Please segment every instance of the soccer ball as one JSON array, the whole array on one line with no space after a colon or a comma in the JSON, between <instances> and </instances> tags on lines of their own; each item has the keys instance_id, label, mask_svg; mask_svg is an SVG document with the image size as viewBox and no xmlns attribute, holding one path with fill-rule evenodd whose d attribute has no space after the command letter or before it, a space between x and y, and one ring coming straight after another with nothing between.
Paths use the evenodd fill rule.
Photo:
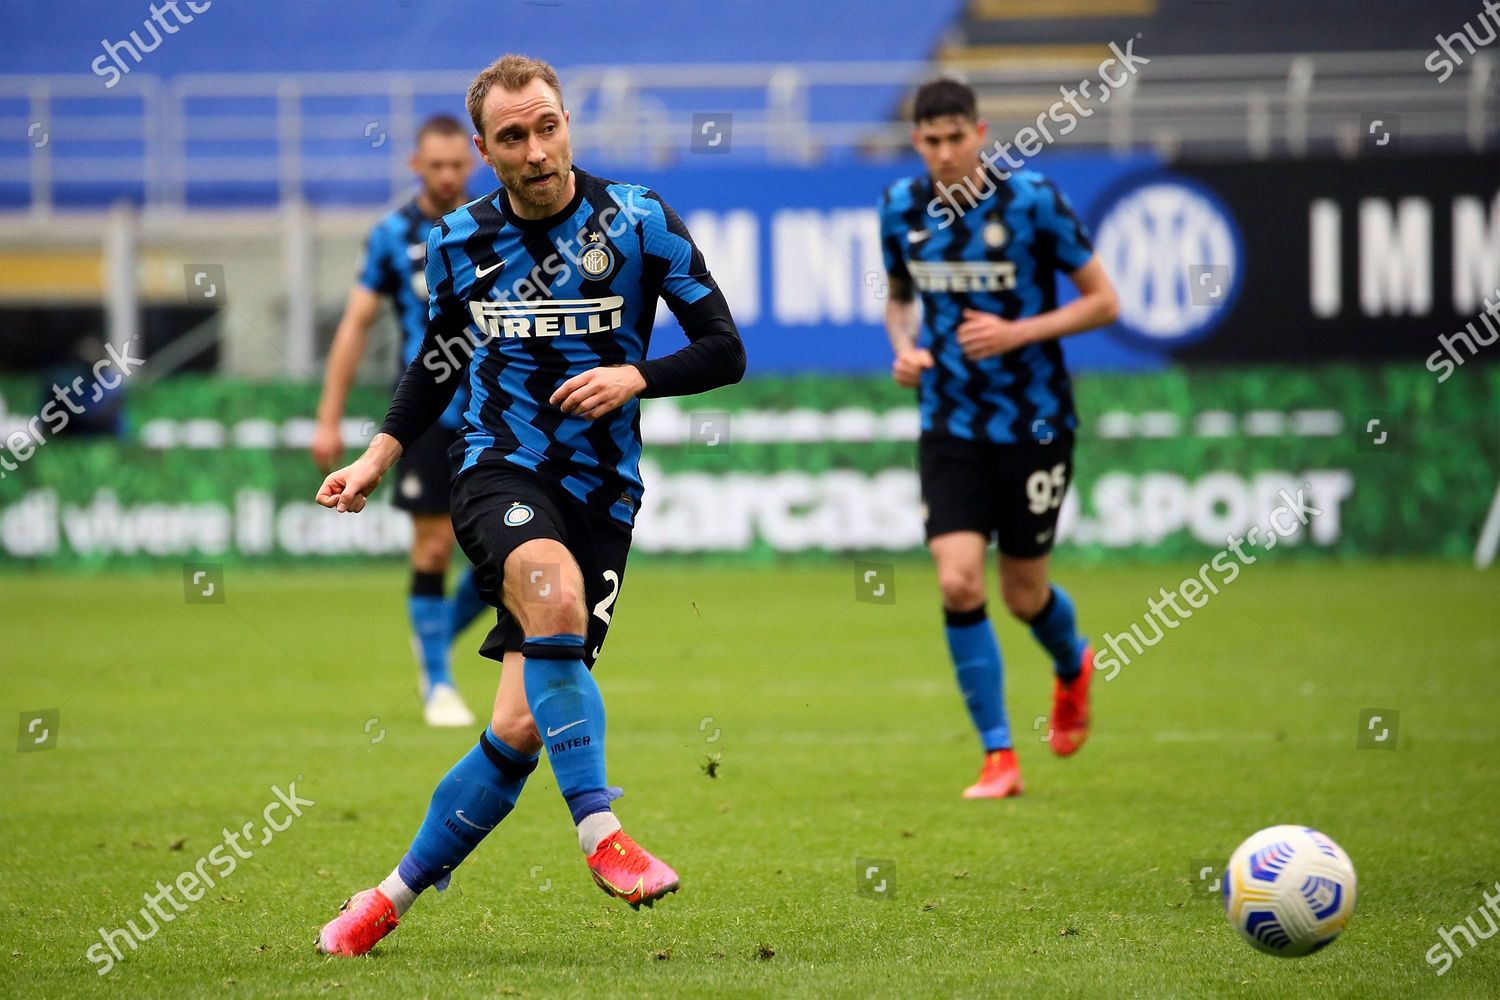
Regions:
<instances>
[{"instance_id":1,"label":"soccer ball","mask_svg":"<svg viewBox=\"0 0 1500 1000\"><path fill-rule=\"evenodd\" d=\"M1351 917L1356 895L1356 876L1348 855L1328 837L1312 828L1283 824L1258 831L1242 843L1231 856L1222 881L1222 892L1228 920L1256 950L1281 957L1299 957L1323 948L1337 937Z\"/></svg>"}]
</instances>

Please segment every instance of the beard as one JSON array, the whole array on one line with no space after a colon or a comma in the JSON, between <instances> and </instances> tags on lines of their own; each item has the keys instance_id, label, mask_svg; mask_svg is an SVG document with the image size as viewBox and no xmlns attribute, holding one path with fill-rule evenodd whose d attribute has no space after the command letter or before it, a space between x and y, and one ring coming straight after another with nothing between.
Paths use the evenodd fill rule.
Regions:
<instances>
[{"instance_id":1,"label":"beard","mask_svg":"<svg viewBox=\"0 0 1500 1000\"><path fill-rule=\"evenodd\" d=\"M497 170L500 180L509 195L536 211L545 210L556 205L561 194L565 189L572 166L571 149L565 148L554 159L550 160L539 170L528 165L516 170ZM545 174L552 174L547 183L539 185L532 183L527 179Z\"/></svg>"}]
</instances>

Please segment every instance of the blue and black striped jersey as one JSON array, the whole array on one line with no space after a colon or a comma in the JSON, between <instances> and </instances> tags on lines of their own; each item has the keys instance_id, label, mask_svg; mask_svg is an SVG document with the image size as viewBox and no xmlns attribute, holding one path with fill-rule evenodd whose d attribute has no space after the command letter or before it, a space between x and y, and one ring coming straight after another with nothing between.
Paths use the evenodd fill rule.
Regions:
<instances>
[{"instance_id":1,"label":"blue and black striped jersey","mask_svg":"<svg viewBox=\"0 0 1500 1000\"><path fill-rule=\"evenodd\" d=\"M604 180L575 168L576 195L566 207L547 219L527 220L514 215L503 187L444 217L429 237L426 274L430 297L427 337L401 383L383 430L405 444L424 428L457 379L448 372L455 342L474 349L466 365L471 396L459 475L481 462L506 461L558 484L578 500L625 523L633 523L642 495L638 398L595 420L562 412L549 398L565 380L599 366L635 364L647 383L644 397L700 392L738 380L744 369L744 350L723 297L681 219L647 187ZM645 361L659 297L673 311L691 342L675 354Z\"/></svg>"},{"instance_id":2,"label":"blue and black striped jersey","mask_svg":"<svg viewBox=\"0 0 1500 1000\"><path fill-rule=\"evenodd\" d=\"M955 335L965 309L994 313L1008 319L1028 317L1057 307L1056 272L1074 272L1094 254L1089 236L1064 197L1044 176L1028 169L994 181L992 192L964 212L944 208L941 218L928 211L935 192L927 176L902 179L886 190L879 207L883 259L895 293L909 289L920 295L924 320L917 344L932 352L936 364L923 372L919 393L922 428L925 432L996 443L1048 441L1060 430L1077 426L1072 391L1060 343L1050 340L976 362L965 358Z\"/></svg>"},{"instance_id":3,"label":"blue and black striped jersey","mask_svg":"<svg viewBox=\"0 0 1500 1000\"><path fill-rule=\"evenodd\" d=\"M400 340L398 378L416 356L425 333L428 315L428 290L426 276L428 237L436 221L425 216L414 198L381 219L371 231L367 240L358 280L363 287L389 299L396 313ZM462 425L462 414L468 403L467 391L460 391L439 420L444 427L456 429Z\"/></svg>"}]
</instances>

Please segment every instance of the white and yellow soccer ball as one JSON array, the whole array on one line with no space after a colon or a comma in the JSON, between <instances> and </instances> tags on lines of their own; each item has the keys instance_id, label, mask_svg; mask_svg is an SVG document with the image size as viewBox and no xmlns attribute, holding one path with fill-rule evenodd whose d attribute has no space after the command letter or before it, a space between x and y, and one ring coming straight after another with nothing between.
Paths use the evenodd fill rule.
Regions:
<instances>
[{"instance_id":1,"label":"white and yellow soccer ball","mask_svg":"<svg viewBox=\"0 0 1500 1000\"><path fill-rule=\"evenodd\" d=\"M1228 920L1256 950L1281 957L1300 957L1327 946L1343 931L1354 909L1357 877L1348 855L1329 837L1311 828L1294 825L1280 825L1261 830L1244 841L1230 857L1221 886Z\"/></svg>"}]
</instances>

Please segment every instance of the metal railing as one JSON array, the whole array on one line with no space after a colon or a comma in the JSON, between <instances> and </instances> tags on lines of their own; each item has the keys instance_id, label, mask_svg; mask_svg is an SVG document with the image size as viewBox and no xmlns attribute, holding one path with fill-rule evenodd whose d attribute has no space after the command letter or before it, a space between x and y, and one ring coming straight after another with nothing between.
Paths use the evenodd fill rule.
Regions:
<instances>
[{"instance_id":1,"label":"metal railing","mask_svg":"<svg viewBox=\"0 0 1500 1000\"><path fill-rule=\"evenodd\" d=\"M0 130L28 141L0 150L0 187L42 216L56 205L127 200L162 209L209 204L265 204L319 201L336 188L341 201L375 203L404 191L410 183L405 161L418 117L439 109L460 114L467 73L186 74L163 79L136 71L108 90L96 76L0 76ZM1061 146L1121 149L1151 147L1175 155L1300 156L1322 151L1360 155L1362 114L1399 116L1404 147L1482 150L1497 143L1497 78L1494 55L1481 51L1442 84L1422 67L1425 52L1154 57L1093 116L1056 142ZM898 114L905 93L940 69L926 62L851 62L847 63L577 67L563 75L580 159L662 164L693 154L693 112L733 108L732 153L741 162L819 163L861 156L890 156L906 148L908 127ZM993 135L1011 137L1058 100L1059 89L1095 76L1097 65L1051 61L964 71L980 92ZM884 109L852 121L813 112L824 97L849 90L867 91L863 105Z\"/></svg>"}]
</instances>

